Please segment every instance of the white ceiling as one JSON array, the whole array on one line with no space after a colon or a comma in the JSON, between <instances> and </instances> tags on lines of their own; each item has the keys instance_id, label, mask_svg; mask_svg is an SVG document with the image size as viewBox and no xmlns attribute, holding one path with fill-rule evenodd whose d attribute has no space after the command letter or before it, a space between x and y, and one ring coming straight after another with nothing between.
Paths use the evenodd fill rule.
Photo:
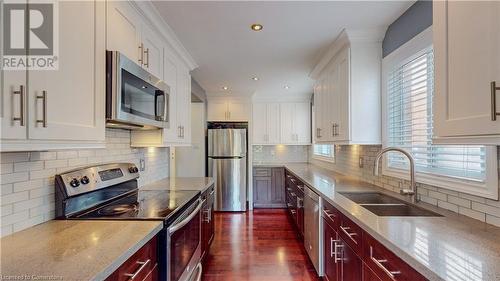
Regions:
<instances>
[{"instance_id":1,"label":"white ceiling","mask_svg":"<svg viewBox=\"0 0 500 281\"><path fill-rule=\"evenodd\" d=\"M271 96L304 96L312 93L312 81L308 75L321 56L343 28L368 29L386 27L403 13L415 1L378 1L300 2L284 1L274 2L243 2L235 1L227 2L155 1L155 5L161 14L200 67L191 72L196 81L206 90L208 95L218 95L223 94L266 97ZM261 23L265 28L259 32L251 31L249 26L254 23ZM253 76L260 77L258 82L251 80ZM229 86L229 91L223 91L222 86ZM291 88L285 89L285 84Z\"/></svg>"}]
</instances>

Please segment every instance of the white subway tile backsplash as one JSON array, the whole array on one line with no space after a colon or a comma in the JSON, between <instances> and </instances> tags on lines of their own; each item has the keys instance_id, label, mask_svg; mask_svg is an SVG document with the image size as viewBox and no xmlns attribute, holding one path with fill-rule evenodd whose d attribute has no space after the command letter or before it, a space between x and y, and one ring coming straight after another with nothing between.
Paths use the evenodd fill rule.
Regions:
<instances>
[{"instance_id":1,"label":"white subway tile backsplash","mask_svg":"<svg viewBox=\"0 0 500 281\"><path fill-rule=\"evenodd\" d=\"M418 186L422 201L475 219L495 225L500 226L500 201L488 199L481 197L457 192L453 190L446 189L419 183ZM341 145L335 148L336 156L335 163L325 162L310 158L310 162L329 169L364 180L391 191L399 192L399 179L386 176L375 177L373 174L374 162L376 154L380 151L381 146L372 145L372 146L359 145L355 146ZM364 167L359 169L358 160L361 155L364 159ZM500 149L498 149L498 157L500 162Z\"/></svg>"},{"instance_id":2,"label":"white subway tile backsplash","mask_svg":"<svg viewBox=\"0 0 500 281\"><path fill-rule=\"evenodd\" d=\"M130 131L114 129L106 129L106 149L94 149L32 152L0 153L0 170L2 174L0 177L1 191L0 203L1 207L1 236L7 235L34 225L54 218L54 211L55 205L54 200L54 175L72 169L93 164L101 164L107 162L131 162L139 165L139 159L144 159L146 163L146 170L140 172L140 183L145 184L168 176L169 155L168 148L141 149L135 148L130 148Z\"/></svg>"}]
</instances>

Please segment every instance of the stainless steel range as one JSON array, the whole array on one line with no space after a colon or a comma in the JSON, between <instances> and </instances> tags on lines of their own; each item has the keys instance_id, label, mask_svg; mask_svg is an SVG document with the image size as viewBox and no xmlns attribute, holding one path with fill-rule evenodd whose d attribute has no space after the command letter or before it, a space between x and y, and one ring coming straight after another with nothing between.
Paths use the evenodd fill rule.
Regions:
<instances>
[{"instance_id":1,"label":"stainless steel range","mask_svg":"<svg viewBox=\"0 0 500 281\"><path fill-rule=\"evenodd\" d=\"M200 262L201 250L201 209L200 191L142 190L138 189L137 179L139 175L137 167L133 164L127 163L116 163L83 168L56 175L56 218L61 219L83 219L120 220L162 220L165 228L160 232L158 253L159 257L160 280L174 281L197 280L201 279L201 266Z\"/></svg>"}]
</instances>

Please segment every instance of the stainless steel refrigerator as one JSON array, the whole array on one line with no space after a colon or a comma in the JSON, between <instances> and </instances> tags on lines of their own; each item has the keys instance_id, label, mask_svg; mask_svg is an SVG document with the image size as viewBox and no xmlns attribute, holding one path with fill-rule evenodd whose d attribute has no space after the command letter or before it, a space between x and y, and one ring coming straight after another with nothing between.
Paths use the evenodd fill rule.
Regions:
<instances>
[{"instance_id":1,"label":"stainless steel refrigerator","mask_svg":"<svg viewBox=\"0 0 500 281\"><path fill-rule=\"evenodd\" d=\"M247 129L231 129L221 128L219 129L208 129L208 171L209 177L213 177L215 181L215 211L246 211L247 191Z\"/></svg>"}]
</instances>

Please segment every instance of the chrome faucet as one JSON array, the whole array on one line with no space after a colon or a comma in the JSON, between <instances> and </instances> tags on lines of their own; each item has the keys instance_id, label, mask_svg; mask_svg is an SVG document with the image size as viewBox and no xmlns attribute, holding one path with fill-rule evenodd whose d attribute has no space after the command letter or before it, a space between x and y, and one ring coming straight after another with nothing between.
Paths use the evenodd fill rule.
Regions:
<instances>
[{"instance_id":1,"label":"chrome faucet","mask_svg":"<svg viewBox=\"0 0 500 281\"><path fill-rule=\"evenodd\" d=\"M390 151L394 151L399 152L403 154L408 158L410 166L410 189L400 189L400 194L405 195L413 195L413 200L415 203L419 202L418 194L417 191L417 187L415 179L415 162L413 156L407 151L400 148L394 147L388 147L381 150L377 155L375 159L374 175L377 176L379 175L379 161L383 154Z\"/></svg>"}]
</instances>

